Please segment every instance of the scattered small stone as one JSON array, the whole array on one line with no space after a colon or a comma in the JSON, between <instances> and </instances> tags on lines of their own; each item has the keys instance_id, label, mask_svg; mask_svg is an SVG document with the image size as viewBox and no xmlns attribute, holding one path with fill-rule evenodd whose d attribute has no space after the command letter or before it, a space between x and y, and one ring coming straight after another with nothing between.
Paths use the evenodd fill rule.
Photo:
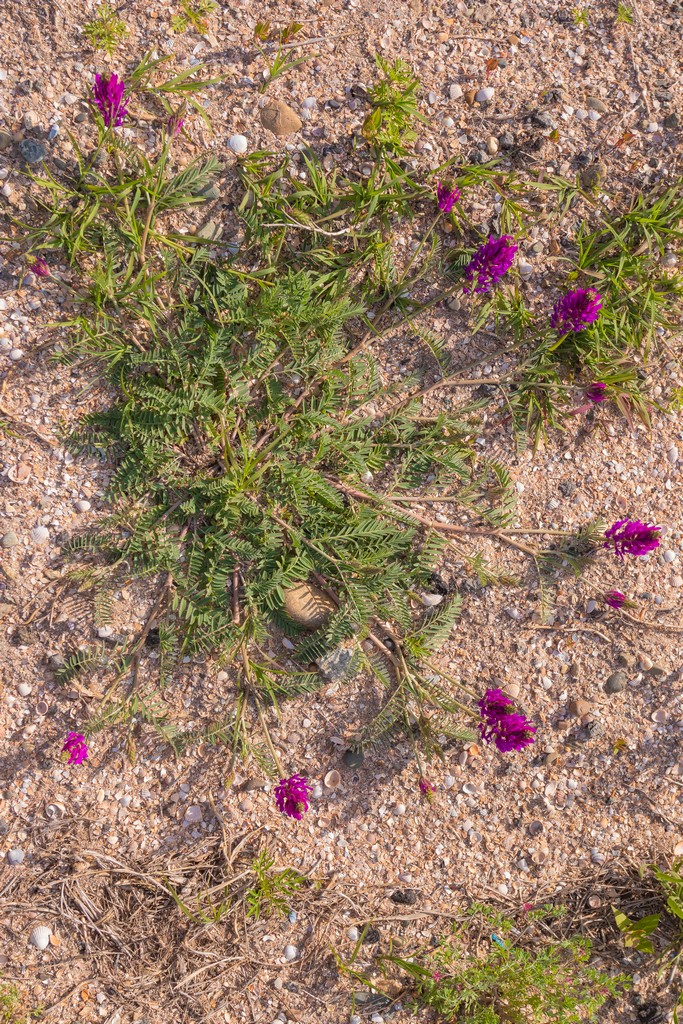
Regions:
<instances>
[{"instance_id":1,"label":"scattered small stone","mask_svg":"<svg viewBox=\"0 0 683 1024\"><path fill-rule=\"evenodd\" d=\"M461 86L457 83L454 83L449 86L449 98L453 101L460 99L463 95L463 91Z\"/></svg>"},{"instance_id":2,"label":"scattered small stone","mask_svg":"<svg viewBox=\"0 0 683 1024\"><path fill-rule=\"evenodd\" d=\"M44 546L49 540L49 532L47 528L43 526L37 526L31 530L31 539L34 544Z\"/></svg>"},{"instance_id":3,"label":"scattered small stone","mask_svg":"<svg viewBox=\"0 0 683 1024\"><path fill-rule=\"evenodd\" d=\"M586 106L590 109L602 114L607 113L608 108L604 102L598 98L589 96L586 100Z\"/></svg>"},{"instance_id":4,"label":"scattered small stone","mask_svg":"<svg viewBox=\"0 0 683 1024\"><path fill-rule=\"evenodd\" d=\"M7 476L12 482L22 484L27 482L31 475L31 467L25 463L19 463L18 465L10 467L7 472Z\"/></svg>"},{"instance_id":5,"label":"scattered small stone","mask_svg":"<svg viewBox=\"0 0 683 1024\"><path fill-rule=\"evenodd\" d=\"M103 638L111 638L114 634L114 628L109 625L105 625L97 628L98 637Z\"/></svg>"},{"instance_id":6,"label":"scattered small stone","mask_svg":"<svg viewBox=\"0 0 683 1024\"><path fill-rule=\"evenodd\" d=\"M196 805L191 805L187 807L184 816L184 820L186 824L199 824L202 820L202 810L200 806Z\"/></svg>"},{"instance_id":7,"label":"scattered small stone","mask_svg":"<svg viewBox=\"0 0 683 1024\"><path fill-rule=\"evenodd\" d=\"M488 155L494 155L498 153L499 147L498 139L493 136L488 138L486 146Z\"/></svg>"},{"instance_id":8,"label":"scattered small stone","mask_svg":"<svg viewBox=\"0 0 683 1024\"><path fill-rule=\"evenodd\" d=\"M428 608L435 607L440 604L444 600L443 595L439 594L424 594L421 599L424 606Z\"/></svg>"},{"instance_id":9,"label":"scattered small stone","mask_svg":"<svg viewBox=\"0 0 683 1024\"><path fill-rule=\"evenodd\" d=\"M21 865L25 858L25 852L20 849L16 848L8 851L7 856L7 861L10 865L15 866Z\"/></svg>"},{"instance_id":10,"label":"scattered small stone","mask_svg":"<svg viewBox=\"0 0 683 1024\"><path fill-rule=\"evenodd\" d=\"M285 960L289 961L293 961L297 957L298 953L298 949L294 944L289 944L285 946L283 953Z\"/></svg>"},{"instance_id":11,"label":"scattered small stone","mask_svg":"<svg viewBox=\"0 0 683 1024\"><path fill-rule=\"evenodd\" d=\"M620 692L625 688L627 681L626 673L620 671L616 671L609 676L605 683L603 688L605 693L610 694L615 694Z\"/></svg>"},{"instance_id":12,"label":"scattered small stone","mask_svg":"<svg viewBox=\"0 0 683 1024\"><path fill-rule=\"evenodd\" d=\"M347 931L347 936L351 941L356 942L358 939L360 934L359 929L355 926L350 926Z\"/></svg>"},{"instance_id":13,"label":"scattered small stone","mask_svg":"<svg viewBox=\"0 0 683 1024\"><path fill-rule=\"evenodd\" d=\"M641 671L649 671L653 667L653 663L649 656L641 654L639 658L638 666Z\"/></svg>"},{"instance_id":14,"label":"scattered small stone","mask_svg":"<svg viewBox=\"0 0 683 1024\"><path fill-rule=\"evenodd\" d=\"M40 123L40 118L36 111L30 110L25 112L23 119L24 128L29 131L35 129Z\"/></svg>"},{"instance_id":15,"label":"scattered small stone","mask_svg":"<svg viewBox=\"0 0 683 1024\"><path fill-rule=\"evenodd\" d=\"M489 86L480 89L476 92L475 101L481 105L487 105L492 101L494 94L494 88Z\"/></svg>"},{"instance_id":16,"label":"scattered small stone","mask_svg":"<svg viewBox=\"0 0 683 1024\"><path fill-rule=\"evenodd\" d=\"M390 899L394 902L400 905L414 905L418 899L418 892L413 889L407 889L403 890L397 890L392 893Z\"/></svg>"},{"instance_id":17,"label":"scattered small stone","mask_svg":"<svg viewBox=\"0 0 683 1024\"><path fill-rule=\"evenodd\" d=\"M228 141L228 147L237 155L242 155L247 152L248 144L246 137L242 135L238 134L230 137Z\"/></svg>"},{"instance_id":18,"label":"scattered small stone","mask_svg":"<svg viewBox=\"0 0 683 1024\"><path fill-rule=\"evenodd\" d=\"M590 713L594 706L592 702L582 699L575 699L570 701L569 708L570 714L574 717L580 718Z\"/></svg>"},{"instance_id":19,"label":"scattered small stone","mask_svg":"<svg viewBox=\"0 0 683 1024\"><path fill-rule=\"evenodd\" d=\"M47 148L40 142L34 139L28 138L19 142L18 147L19 152L27 164L31 165L39 163L47 158L48 154Z\"/></svg>"},{"instance_id":20,"label":"scattered small stone","mask_svg":"<svg viewBox=\"0 0 683 1024\"><path fill-rule=\"evenodd\" d=\"M653 678L658 679L664 678L667 674L666 669L660 665L654 664L649 671L649 675Z\"/></svg>"},{"instance_id":21,"label":"scattered small stone","mask_svg":"<svg viewBox=\"0 0 683 1024\"><path fill-rule=\"evenodd\" d=\"M21 697L27 697L32 691L31 685L27 683L22 682L17 685L17 690Z\"/></svg>"},{"instance_id":22,"label":"scattered small stone","mask_svg":"<svg viewBox=\"0 0 683 1024\"><path fill-rule=\"evenodd\" d=\"M619 666L631 670L635 669L636 660L634 656L628 652L622 651L617 654L616 661Z\"/></svg>"},{"instance_id":23,"label":"scattered small stone","mask_svg":"<svg viewBox=\"0 0 683 1024\"><path fill-rule=\"evenodd\" d=\"M77 511L82 512L88 512L91 508L91 503L84 499L80 499L75 502L75 507Z\"/></svg>"},{"instance_id":24,"label":"scattered small stone","mask_svg":"<svg viewBox=\"0 0 683 1024\"><path fill-rule=\"evenodd\" d=\"M337 607L329 596L319 588L306 582L301 582L293 585L285 594L284 612L297 624L310 628L317 628L325 623Z\"/></svg>"},{"instance_id":25,"label":"scattered small stone","mask_svg":"<svg viewBox=\"0 0 683 1024\"><path fill-rule=\"evenodd\" d=\"M430 106L434 106L437 101L437 95L434 91L430 91L427 96L427 101Z\"/></svg>"},{"instance_id":26,"label":"scattered small stone","mask_svg":"<svg viewBox=\"0 0 683 1024\"><path fill-rule=\"evenodd\" d=\"M22 349L16 348L12 348L9 353L10 360L16 362L22 359L24 353Z\"/></svg>"},{"instance_id":27,"label":"scattered small stone","mask_svg":"<svg viewBox=\"0 0 683 1024\"><path fill-rule=\"evenodd\" d=\"M512 682L503 686L503 692L512 699L517 698L520 692L521 687L519 683L515 682Z\"/></svg>"},{"instance_id":28,"label":"scattered small stone","mask_svg":"<svg viewBox=\"0 0 683 1024\"><path fill-rule=\"evenodd\" d=\"M293 109L281 100L272 100L260 110L260 118L263 126L277 136L282 137L298 132L302 126L302 121Z\"/></svg>"},{"instance_id":29,"label":"scattered small stone","mask_svg":"<svg viewBox=\"0 0 683 1024\"><path fill-rule=\"evenodd\" d=\"M324 784L328 789L335 789L339 787L341 783L341 778L340 773L335 769L333 769L325 775Z\"/></svg>"}]
</instances>

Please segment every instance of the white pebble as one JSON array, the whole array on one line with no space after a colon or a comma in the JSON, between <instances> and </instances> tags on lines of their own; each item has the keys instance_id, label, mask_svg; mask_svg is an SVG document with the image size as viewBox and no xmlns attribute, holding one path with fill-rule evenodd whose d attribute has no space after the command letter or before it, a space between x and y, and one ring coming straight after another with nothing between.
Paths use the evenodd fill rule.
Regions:
<instances>
[{"instance_id":1,"label":"white pebble","mask_svg":"<svg viewBox=\"0 0 683 1024\"><path fill-rule=\"evenodd\" d=\"M24 851L19 849L10 849L7 854L7 860L10 865L17 866L24 862L25 856Z\"/></svg>"},{"instance_id":2,"label":"white pebble","mask_svg":"<svg viewBox=\"0 0 683 1024\"><path fill-rule=\"evenodd\" d=\"M302 108L308 110L315 109L317 105L317 101L315 97L309 97L304 99L302 103Z\"/></svg>"},{"instance_id":3,"label":"white pebble","mask_svg":"<svg viewBox=\"0 0 683 1024\"><path fill-rule=\"evenodd\" d=\"M498 140L492 135L487 141L486 147L489 155L494 155L498 153L499 145Z\"/></svg>"},{"instance_id":4,"label":"white pebble","mask_svg":"<svg viewBox=\"0 0 683 1024\"><path fill-rule=\"evenodd\" d=\"M97 633L100 638L108 638L114 635L114 630L112 626L108 625L105 625L97 628Z\"/></svg>"},{"instance_id":5,"label":"white pebble","mask_svg":"<svg viewBox=\"0 0 683 1024\"><path fill-rule=\"evenodd\" d=\"M285 960L289 961L293 961L297 957L298 953L298 949L295 945L287 944L284 949L284 956Z\"/></svg>"},{"instance_id":6,"label":"white pebble","mask_svg":"<svg viewBox=\"0 0 683 1024\"><path fill-rule=\"evenodd\" d=\"M18 361L22 358L24 354L23 350L16 348L12 348L9 354L9 358L13 361Z\"/></svg>"},{"instance_id":7,"label":"white pebble","mask_svg":"<svg viewBox=\"0 0 683 1024\"><path fill-rule=\"evenodd\" d=\"M350 940L354 942L358 940L359 936L359 929L355 926L351 926L347 931L347 935Z\"/></svg>"},{"instance_id":8,"label":"white pebble","mask_svg":"<svg viewBox=\"0 0 683 1024\"><path fill-rule=\"evenodd\" d=\"M240 134L231 136L228 142L228 146L235 154L240 155L246 153L248 145L246 137Z\"/></svg>"},{"instance_id":9,"label":"white pebble","mask_svg":"<svg viewBox=\"0 0 683 1024\"><path fill-rule=\"evenodd\" d=\"M191 805L185 810L184 819L185 823L190 824L196 824L202 821L202 809L197 805Z\"/></svg>"},{"instance_id":10,"label":"white pebble","mask_svg":"<svg viewBox=\"0 0 683 1024\"><path fill-rule=\"evenodd\" d=\"M80 512L85 512L89 511L91 507L91 503L89 501L82 499L75 502L75 508Z\"/></svg>"},{"instance_id":11,"label":"white pebble","mask_svg":"<svg viewBox=\"0 0 683 1024\"><path fill-rule=\"evenodd\" d=\"M449 88L449 95L451 100L456 100L462 97L463 91L461 87L458 83L452 83Z\"/></svg>"},{"instance_id":12,"label":"white pebble","mask_svg":"<svg viewBox=\"0 0 683 1024\"><path fill-rule=\"evenodd\" d=\"M456 122L450 116L446 116L443 120L444 127L449 128L453 128Z\"/></svg>"},{"instance_id":13,"label":"white pebble","mask_svg":"<svg viewBox=\"0 0 683 1024\"><path fill-rule=\"evenodd\" d=\"M491 86L482 88L476 93L475 100L481 104L488 104L492 99L494 95L494 90Z\"/></svg>"}]
</instances>

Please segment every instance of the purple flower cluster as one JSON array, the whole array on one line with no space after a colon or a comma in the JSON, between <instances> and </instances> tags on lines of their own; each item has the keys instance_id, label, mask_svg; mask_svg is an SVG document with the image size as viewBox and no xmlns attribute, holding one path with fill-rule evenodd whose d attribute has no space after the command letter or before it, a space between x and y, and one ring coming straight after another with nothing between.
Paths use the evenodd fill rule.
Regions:
<instances>
[{"instance_id":1,"label":"purple flower cluster","mask_svg":"<svg viewBox=\"0 0 683 1024\"><path fill-rule=\"evenodd\" d=\"M275 788L274 793L277 805L279 811L296 820L301 820L303 815L309 808L308 799L312 788L309 784L307 778L297 774L287 779L283 778Z\"/></svg>"},{"instance_id":2,"label":"purple flower cluster","mask_svg":"<svg viewBox=\"0 0 683 1024\"><path fill-rule=\"evenodd\" d=\"M585 390L584 394L586 399L591 402L597 404L607 400L608 396L607 391L607 385L602 382L592 382Z\"/></svg>"},{"instance_id":3,"label":"purple flower cluster","mask_svg":"<svg viewBox=\"0 0 683 1024\"><path fill-rule=\"evenodd\" d=\"M478 294L487 293L502 278L512 265L518 248L511 235L503 235L497 238L490 236L487 242L480 246L465 269L463 275L468 284L463 290L468 293L472 290Z\"/></svg>"},{"instance_id":4,"label":"purple flower cluster","mask_svg":"<svg viewBox=\"0 0 683 1024\"><path fill-rule=\"evenodd\" d=\"M86 760L88 756L88 747L85 741L85 737L81 733L70 732L62 748L62 753L66 753L69 755L67 764L80 764Z\"/></svg>"},{"instance_id":5,"label":"purple flower cluster","mask_svg":"<svg viewBox=\"0 0 683 1024\"><path fill-rule=\"evenodd\" d=\"M426 797L430 799L435 790L434 784L422 776L419 780L419 788L421 793Z\"/></svg>"},{"instance_id":6,"label":"purple flower cluster","mask_svg":"<svg viewBox=\"0 0 683 1024\"><path fill-rule=\"evenodd\" d=\"M502 752L508 752L512 750L520 750L534 742L536 729L523 715L513 711L514 703L499 689L487 689L485 695L478 703L483 721L478 725L483 740L489 744L493 739L498 750Z\"/></svg>"},{"instance_id":7,"label":"purple flower cluster","mask_svg":"<svg viewBox=\"0 0 683 1024\"><path fill-rule=\"evenodd\" d=\"M601 295L593 289L586 289L580 288L569 292L563 296L555 303L551 317L551 326L563 334L570 332L581 332L591 324L597 321L602 307Z\"/></svg>"},{"instance_id":8,"label":"purple flower cluster","mask_svg":"<svg viewBox=\"0 0 683 1024\"><path fill-rule=\"evenodd\" d=\"M604 593L603 598L604 602L610 607L616 610L620 609L626 601L625 595L619 590L614 589Z\"/></svg>"},{"instance_id":9,"label":"purple flower cluster","mask_svg":"<svg viewBox=\"0 0 683 1024\"><path fill-rule=\"evenodd\" d=\"M603 546L607 548L613 547L616 555L623 560L625 554L636 556L642 556L656 549L660 543L660 527L644 523L639 520L622 519L614 523L605 533L606 540Z\"/></svg>"},{"instance_id":10,"label":"purple flower cluster","mask_svg":"<svg viewBox=\"0 0 683 1024\"><path fill-rule=\"evenodd\" d=\"M38 257L29 266L29 271L40 277L46 277L50 275L50 268L46 261L42 258Z\"/></svg>"},{"instance_id":11,"label":"purple flower cluster","mask_svg":"<svg viewBox=\"0 0 683 1024\"><path fill-rule=\"evenodd\" d=\"M450 190L444 183L439 182L437 186L437 200L439 209L443 212L450 213L453 208L460 198L461 194L459 189L455 186Z\"/></svg>"},{"instance_id":12,"label":"purple flower cluster","mask_svg":"<svg viewBox=\"0 0 683 1024\"><path fill-rule=\"evenodd\" d=\"M125 90L125 83L114 74L105 79L101 74L96 74L93 89L93 100L102 115L105 125L117 127L121 125L128 112L127 103L124 96Z\"/></svg>"}]
</instances>

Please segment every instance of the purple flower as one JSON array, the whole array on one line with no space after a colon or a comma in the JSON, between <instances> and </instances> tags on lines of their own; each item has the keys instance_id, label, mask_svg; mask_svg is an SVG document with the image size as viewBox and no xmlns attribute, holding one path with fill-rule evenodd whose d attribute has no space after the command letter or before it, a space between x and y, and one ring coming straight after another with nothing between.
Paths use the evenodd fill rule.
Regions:
<instances>
[{"instance_id":1,"label":"purple flower","mask_svg":"<svg viewBox=\"0 0 683 1024\"><path fill-rule=\"evenodd\" d=\"M480 246L465 269L464 278L470 285L474 284L473 289L475 293L486 293L501 279L511 266L518 248L511 235L503 235L497 238L490 236L487 242ZM465 286L464 291L469 294L470 288Z\"/></svg>"},{"instance_id":2,"label":"purple flower","mask_svg":"<svg viewBox=\"0 0 683 1024\"><path fill-rule=\"evenodd\" d=\"M616 610L622 607L626 600L625 595L618 590L614 589L607 592L603 595L604 602L610 607Z\"/></svg>"},{"instance_id":3,"label":"purple flower","mask_svg":"<svg viewBox=\"0 0 683 1024\"><path fill-rule=\"evenodd\" d=\"M288 816L297 820L301 820L303 814L309 809L308 798L312 788L304 776L295 774L287 779L282 778L275 788L274 793L278 809Z\"/></svg>"},{"instance_id":4,"label":"purple flower","mask_svg":"<svg viewBox=\"0 0 683 1024\"><path fill-rule=\"evenodd\" d=\"M569 292L557 300L553 308L550 321L553 328L564 334L570 332L580 332L598 319L602 306L601 295L594 289L584 289L580 288Z\"/></svg>"},{"instance_id":5,"label":"purple flower","mask_svg":"<svg viewBox=\"0 0 683 1024\"><path fill-rule=\"evenodd\" d=\"M513 712L514 702L500 689L487 689L484 697L478 703L483 721L478 725L483 740L488 743L494 738L497 748L502 752L521 749L534 742L535 727L522 715Z\"/></svg>"},{"instance_id":6,"label":"purple flower","mask_svg":"<svg viewBox=\"0 0 683 1024\"><path fill-rule=\"evenodd\" d=\"M174 115L167 120L166 127L167 135L174 137L179 135L186 120L178 115Z\"/></svg>"},{"instance_id":7,"label":"purple flower","mask_svg":"<svg viewBox=\"0 0 683 1024\"><path fill-rule=\"evenodd\" d=\"M616 522L605 532L606 541L603 546L608 548L613 546L617 556L623 560L625 553L635 556L642 556L657 548L660 543L660 527L644 523L638 520L623 519Z\"/></svg>"},{"instance_id":8,"label":"purple flower","mask_svg":"<svg viewBox=\"0 0 683 1024\"><path fill-rule=\"evenodd\" d=\"M100 111L106 126L120 126L128 112L126 102L124 98L125 84L115 73L106 78L96 73L93 89L94 102Z\"/></svg>"},{"instance_id":9,"label":"purple flower","mask_svg":"<svg viewBox=\"0 0 683 1024\"><path fill-rule=\"evenodd\" d=\"M70 732L62 748L62 753L68 753L68 764L80 764L88 758L88 748L83 735L75 732Z\"/></svg>"},{"instance_id":10,"label":"purple flower","mask_svg":"<svg viewBox=\"0 0 683 1024\"><path fill-rule=\"evenodd\" d=\"M429 799L430 799L432 794L435 792L435 788L434 784L422 776L419 780L419 788L421 793Z\"/></svg>"},{"instance_id":11,"label":"purple flower","mask_svg":"<svg viewBox=\"0 0 683 1024\"><path fill-rule=\"evenodd\" d=\"M482 716L487 720L492 718L496 719L502 715L509 713L509 709L513 707L513 701L500 689L492 689L488 688L484 697L478 703Z\"/></svg>"},{"instance_id":12,"label":"purple flower","mask_svg":"<svg viewBox=\"0 0 683 1024\"><path fill-rule=\"evenodd\" d=\"M584 395L587 400L593 403L600 403L608 399L607 390L607 385L602 382L592 382L585 390Z\"/></svg>"},{"instance_id":13,"label":"purple flower","mask_svg":"<svg viewBox=\"0 0 683 1024\"><path fill-rule=\"evenodd\" d=\"M445 213L450 213L454 206L459 200L461 195L460 191L455 185L451 190L444 184L439 182L437 186L437 200L439 209Z\"/></svg>"},{"instance_id":14,"label":"purple flower","mask_svg":"<svg viewBox=\"0 0 683 1024\"><path fill-rule=\"evenodd\" d=\"M37 257L33 263L29 265L29 271L40 277L46 277L50 275L50 268L46 261L43 258Z\"/></svg>"},{"instance_id":15,"label":"purple flower","mask_svg":"<svg viewBox=\"0 0 683 1024\"><path fill-rule=\"evenodd\" d=\"M491 717L478 725L483 740L488 744L493 739L498 750L505 753L514 750L520 750L534 742L536 729L523 715L516 713L505 713L496 718Z\"/></svg>"}]
</instances>

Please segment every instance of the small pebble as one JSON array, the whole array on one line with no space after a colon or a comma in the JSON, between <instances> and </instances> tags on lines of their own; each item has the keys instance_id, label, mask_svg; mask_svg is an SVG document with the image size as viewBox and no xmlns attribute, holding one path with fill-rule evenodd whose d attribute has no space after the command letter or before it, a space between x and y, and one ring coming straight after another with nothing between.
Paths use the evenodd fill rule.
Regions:
<instances>
[{"instance_id":1,"label":"small pebble","mask_svg":"<svg viewBox=\"0 0 683 1024\"><path fill-rule=\"evenodd\" d=\"M285 960L289 961L293 961L297 957L298 953L298 949L295 945L289 944L285 946L283 953Z\"/></svg>"},{"instance_id":2,"label":"small pebble","mask_svg":"<svg viewBox=\"0 0 683 1024\"><path fill-rule=\"evenodd\" d=\"M247 152L248 143L246 137L238 134L230 137L228 141L228 146L236 155L241 155Z\"/></svg>"},{"instance_id":3,"label":"small pebble","mask_svg":"<svg viewBox=\"0 0 683 1024\"><path fill-rule=\"evenodd\" d=\"M109 625L98 627L97 633L100 638L108 638L114 635L114 628Z\"/></svg>"},{"instance_id":4,"label":"small pebble","mask_svg":"<svg viewBox=\"0 0 683 1024\"><path fill-rule=\"evenodd\" d=\"M494 155L498 153L499 147L498 139L491 135L487 141L486 147L488 155Z\"/></svg>"},{"instance_id":5,"label":"small pebble","mask_svg":"<svg viewBox=\"0 0 683 1024\"><path fill-rule=\"evenodd\" d=\"M28 696L32 691L31 685L23 682L18 684L17 689L18 693L23 697Z\"/></svg>"},{"instance_id":6,"label":"small pebble","mask_svg":"<svg viewBox=\"0 0 683 1024\"><path fill-rule=\"evenodd\" d=\"M618 671L611 674L606 681L603 688L607 694L615 694L621 692L624 688L627 682L625 673Z\"/></svg>"},{"instance_id":7,"label":"small pebble","mask_svg":"<svg viewBox=\"0 0 683 1024\"><path fill-rule=\"evenodd\" d=\"M91 508L91 504L88 500L81 499L75 502L75 507L77 511L82 512L88 512Z\"/></svg>"},{"instance_id":8,"label":"small pebble","mask_svg":"<svg viewBox=\"0 0 683 1024\"><path fill-rule=\"evenodd\" d=\"M302 109L309 110L315 109L317 105L317 101L315 97L308 97L303 100L302 105Z\"/></svg>"},{"instance_id":9,"label":"small pebble","mask_svg":"<svg viewBox=\"0 0 683 1024\"><path fill-rule=\"evenodd\" d=\"M347 936L351 941L356 942L358 939L360 934L359 929L355 926L350 926L347 931Z\"/></svg>"},{"instance_id":10,"label":"small pebble","mask_svg":"<svg viewBox=\"0 0 683 1024\"><path fill-rule=\"evenodd\" d=\"M18 361L23 357L24 353L22 349L18 348L14 348L10 350L9 355L10 360L14 361Z\"/></svg>"},{"instance_id":11,"label":"small pebble","mask_svg":"<svg viewBox=\"0 0 683 1024\"><path fill-rule=\"evenodd\" d=\"M449 95L450 99L454 101L460 99L463 95L463 91L461 87L458 83L452 83L449 88Z\"/></svg>"},{"instance_id":12,"label":"small pebble","mask_svg":"<svg viewBox=\"0 0 683 1024\"><path fill-rule=\"evenodd\" d=\"M475 99L479 104L484 105L490 103L494 95L494 91L493 87L483 87L476 92Z\"/></svg>"},{"instance_id":13,"label":"small pebble","mask_svg":"<svg viewBox=\"0 0 683 1024\"><path fill-rule=\"evenodd\" d=\"M25 852L20 849L10 849L7 854L7 861L10 865L17 866L23 863L25 856Z\"/></svg>"},{"instance_id":14,"label":"small pebble","mask_svg":"<svg viewBox=\"0 0 683 1024\"><path fill-rule=\"evenodd\" d=\"M184 816L184 820L186 824L196 824L202 821L202 811L200 806L196 805L190 805L186 810Z\"/></svg>"},{"instance_id":15,"label":"small pebble","mask_svg":"<svg viewBox=\"0 0 683 1024\"><path fill-rule=\"evenodd\" d=\"M427 101L430 106L434 106L437 101L437 95L434 91L430 91L427 96Z\"/></svg>"}]
</instances>

